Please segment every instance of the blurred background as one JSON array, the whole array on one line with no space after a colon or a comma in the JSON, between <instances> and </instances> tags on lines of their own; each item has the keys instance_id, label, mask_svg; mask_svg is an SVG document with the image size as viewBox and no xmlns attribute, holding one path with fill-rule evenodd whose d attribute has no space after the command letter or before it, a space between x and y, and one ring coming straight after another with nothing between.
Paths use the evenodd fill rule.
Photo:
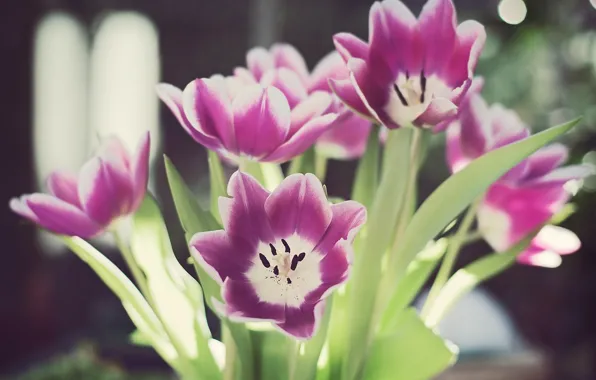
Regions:
<instances>
[{"instance_id":1,"label":"blurred background","mask_svg":"<svg viewBox=\"0 0 596 380\"><path fill-rule=\"evenodd\" d=\"M0 279L0 376L11 379L166 379L168 369L151 350L129 345L131 326L120 304L91 270L51 238L10 213L7 206L9 198L39 189L48 173L57 168L76 170L103 136L117 133L132 147L145 129L153 131L153 167L151 186L163 205L175 249L183 261L188 254L165 182L161 154L167 153L199 196L207 194L206 152L188 136L158 101L153 86L161 80L183 88L192 79L219 73L230 74L234 67L244 65L248 48L285 40L300 49L311 67L332 48L332 34L346 30L366 39L371 0L4 0L0 13L0 39L2 78L0 110L3 180L0 191L6 206L1 214L3 251ZM446 335L462 346L463 360L444 379L596 379L596 180L588 177L574 199L579 209L564 225L579 234L584 247L555 270L517 266L485 285L481 290L464 300L443 326ZM596 77L596 0L454 0L460 20L474 18L487 26L488 39L477 73L486 77L484 96L491 102L499 102L516 109L535 131L584 114L582 125L563 138L572 150L571 161L596 163ZM429 194L448 174L444 161L443 140L438 136L421 177L421 198ZM326 182L331 195L348 196L356 162L332 162ZM459 262L465 264L489 250L481 242L466 249ZM108 238L93 242L122 268L123 263ZM404 0L417 15L424 1Z\"/></svg>"}]
</instances>

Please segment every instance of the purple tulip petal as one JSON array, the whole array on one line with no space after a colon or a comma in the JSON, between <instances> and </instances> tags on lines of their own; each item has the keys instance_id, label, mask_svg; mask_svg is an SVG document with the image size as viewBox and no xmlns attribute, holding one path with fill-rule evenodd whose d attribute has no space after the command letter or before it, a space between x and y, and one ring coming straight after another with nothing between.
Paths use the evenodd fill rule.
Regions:
<instances>
[{"instance_id":1,"label":"purple tulip petal","mask_svg":"<svg viewBox=\"0 0 596 380\"><path fill-rule=\"evenodd\" d=\"M232 198L219 197L219 208L220 214L225 231L232 236L242 237L250 243L255 244L259 241L269 242L273 241L273 234L264 208L265 202L269 194L253 177L247 174L237 171L229 179L227 192Z\"/></svg>"},{"instance_id":2,"label":"purple tulip petal","mask_svg":"<svg viewBox=\"0 0 596 380\"><path fill-rule=\"evenodd\" d=\"M524 184L528 186L561 186L571 180L581 179L594 174L595 172L593 166L583 164L581 165L576 165L563 167L552 171L547 174L540 177L531 179Z\"/></svg>"},{"instance_id":3,"label":"purple tulip petal","mask_svg":"<svg viewBox=\"0 0 596 380\"><path fill-rule=\"evenodd\" d=\"M246 280L234 280L228 277L224 282L222 289L222 295L226 303L226 313L232 320L242 322L255 321L269 321L278 323L285 321L285 305L277 305L261 301L256 294L252 284Z\"/></svg>"},{"instance_id":4,"label":"purple tulip petal","mask_svg":"<svg viewBox=\"0 0 596 380\"><path fill-rule=\"evenodd\" d=\"M457 28L457 44L450 61L441 77L451 86L458 86L467 79L472 77L486 40L486 34L484 26L476 21L469 20L461 23Z\"/></svg>"},{"instance_id":5,"label":"purple tulip petal","mask_svg":"<svg viewBox=\"0 0 596 380\"><path fill-rule=\"evenodd\" d=\"M331 158L343 160L352 159L361 157L364 153L371 128L371 122L348 110L344 110L333 124L329 131L325 132L317 141L316 146L317 151L326 156Z\"/></svg>"},{"instance_id":6,"label":"purple tulip petal","mask_svg":"<svg viewBox=\"0 0 596 380\"><path fill-rule=\"evenodd\" d=\"M312 174L295 174L286 178L271 194L265 202L265 210L268 216L270 224L276 236L283 238L288 237L295 233L299 235L301 239L306 239L311 242L313 247L321 239L332 219L332 211L320 181Z\"/></svg>"},{"instance_id":7,"label":"purple tulip petal","mask_svg":"<svg viewBox=\"0 0 596 380\"><path fill-rule=\"evenodd\" d=\"M84 238L89 238L94 236L101 232L102 227L89 218L82 210L73 205L47 194L36 193L22 198L24 204L36 217L32 220L47 229L55 233L70 236L78 236ZM27 218L27 212L23 213L23 205L11 204L14 210Z\"/></svg>"},{"instance_id":8,"label":"purple tulip petal","mask_svg":"<svg viewBox=\"0 0 596 380\"><path fill-rule=\"evenodd\" d=\"M285 96L291 109L294 107L308 96L307 90L298 74L286 68L281 68L279 69L271 70L265 73L260 82L261 86L265 87L272 86L280 90Z\"/></svg>"},{"instance_id":9,"label":"purple tulip petal","mask_svg":"<svg viewBox=\"0 0 596 380\"><path fill-rule=\"evenodd\" d=\"M274 63L274 67L279 68L287 68L296 73L302 81L303 85L307 84L309 74L307 66L304 59L297 49L291 45L287 44L274 44L270 50Z\"/></svg>"},{"instance_id":10,"label":"purple tulip petal","mask_svg":"<svg viewBox=\"0 0 596 380\"><path fill-rule=\"evenodd\" d=\"M334 94L348 107L353 111L365 118L374 119L374 117L364 103L354 87L350 78L340 80L330 79L329 81L329 85Z\"/></svg>"},{"instance_id":11,"label":"purple tulip petal","mask_svg":"<svg viewBox=\"0 0 596 380\"><path fill-rule=\"evenodd\" d=\"M306 99L291 110L291 123L288 135L290 137L300 130L303 126L314 118L331 112L333 105L333 99L330 93L321 91L317 91L313 93Z\"/></svg>"},{"instance_id":12,"label":"purple tulip petal","mask_svg":"<svg viewBox=\"0 0 596 380\"><path fill-rule=\"evenodd\" d=\"M271 152L283 142L287 135L290 127L290 109L287 101L282 92L274 87L263 88L257 85L246 87L236 98L233 103L234 119L239 151L245 155L260 158Z\"/></svg>"},{"instance_id":13,"label":"purple tulip petal","mask_svg":"<svg viewBox=\"0 0 596 380\"><path fill-rule=\"evenodd\" d=\"M56 197L81 209L81 206L78 195L77 184L78 179L77 179L76 175L62 171L56 171L51 173L47 180L47 186L50 193Z\"/></svg>"},{"instance_id":14,"label":"purple tulip petal","mask_svg":"<svg viewBox=\"0 0 596 380\"><path fill-rule=\"evenodd\" d=\"M488 106L479 94L471 94L460 106L459 111L461 148L465 155L472 159L479 157L488 151L488 148L493 146L493 133L490 114Z\"/></svg>"},{"instance_id":15,"label":"purple tulip petal","mask_svg":"<svg viewBox=\"0 0 596 380\"><path fill-rule=\"evenodd\" d=\"M277 326L281 331L294 338L300 340L304 340L312 338L318 329L319 323L324 313L325 303L322 301L315 305L309 304L303 304L300 308L286 307L285 320L283 323L278 323Z\"/></svg>"},{"instance_id":16,"label":"purple tulip petal","mask_svg":"<svg viewBox=\"0 0 596 380\"><path fill-rule=\"evenodd\" d=\"M349 77L349 72L346 65L341 56L337 51L333 51L321 59L314 68L311 74L308 87L308 92L320 91L331 92L328 81L330 79L343 79Z\"/></svg>"},{"instance_id":17,"label":"purple tulip petal","mask_svg":"<svg viewBox=\"0 0 596 380\"><path fill-rule=\"evenodd\" d=\"M433 126L447 119L456 115L457 113L457 106L453 104L450 100L443 98L434 98L430 103L424 112L413 122L417 125L424 125Z\"/></svg>"},{"instance_id":18,"label":"purple tulip petal","mask_svg":"<svg viewBox=\"0 0 596 380\"><path fill-rule=\"evenodd\" d=\"M226 232L222 230L197 233L193 236L189 244L191 248L191 252L197 261L213 279L222 284L226 278L238 279L242 278L242 274L249 268L252 263L251 259L255 256L254 250L256 247L238 237L231 239Z\"/></svg>"},{"instance_id":19,"label":"purple tulip petal","mask_svg":"<svg viewBox=\"0 0 596 380\"><path fill-rule=\"evenodd\" d=\"M162 83L156 87L157 93L159 97L171 111L181 125L192 138L196 141L209 149L216 150L221 147L221 142L216 138L206 134L201 130L195 129L186 116L183 109L183 91L169 84Z\"/></svg>"},{"instance_id":20,"label":"purple tulip petal","mask_svg":"<svg viewBox=\"0 0 596 380\"><path fill-rule=\"evenodd\" d=\"M337 118L337 114L333 113L330 113L325 115L312 119L298 130L298 132L291 137L270 154L263 158L263 161L268 162L283 163L305 152L309 147L313 145L320 136L329 129L332 124Z\"/></svg>"},{"instance_id":21,"label":"purple tulip petal","mask_svg":"<svg viewBox=\"0 0 596 380\"><path fill-rule=\"evenodd\" d=\"M369 47L368 44L357 37L349 33L339 33L334 35L333 39L336 49L346 63L348 62L350 58L357 58L365 60L368 56Z\"/></svg>"},{"instance_id":22,"label":"purple tulip petal","mask_svg":"<svg viewBox=\"0 0 596 380\"><path fill-rule=\"evenodd\" d=\"M425 48L425 64L424 71L427 76L436 73L440 73L452 56L456 43L456 34L457 20L454 6L451 0L430 0L424 6L419 17L419 26L423 44Z\"/></svg>"},{"instance_id":23,"label":"purple tulip petal","mask_svg":"<svg viewBox=\"0 0 596 380\"><path fill-rule=\"evenodd\" d=\"M562 262L561 256L557 253L549 250L545 250L535 246L530 245L527 249L517 256L517 262L522 264L541 267L546 268L557 268Z\"/></svg>"},{"instance_id":24,"label":"purple tulip petal","mask_svg":"<svg viewBox=\"0 0 596 380\"><path fill-rule=\"evenodd\" d=\"M232 105L227 92L225 81L223 78L205 78L203 79L197 79L186 86L183 92L183 103L184 111L189 121L194 128L200 131L204 134L220 141L228 151L236 152L236 144L233 121Z\"/></svg>"},{"instance_id":25,"label":"purple tulip petal","mask_svg":"<svg viewBox=\"0 0 596 380\"><path fill-rule=\"evenodd\" d=\"M532 245L539 247L544 250L552 251L562 255L570 254L575 252L581 248L581 242L575 233L562 227L550 225L545 225L532 241Z\"/></svg>"},{"instance_id":26,"label":"purple tulip petal","mask_svg":"<svg viewBox=\"0 0 596 380\"><path fill-rule=\"evenodd\" d=\"M323 253L328 252L333 248L340 239L345 239L350 242L361 227L366 222L367 214L366 208L357 202L353 201L346 201L332 205L333 218L325 234L314 249Z\"/></svg>"},{"instance_id":27,"label":"purple tulip petal","mask_svg":"<svg viewBox=\"0 0 596 380\"><path fill-rule=\"evenodd\" d=\"M471 160L463 153L462 148L460 130L461 126L460 126L459 122L454 122L447 128L446 137L446 151L447 161L450 169L452 173L456 173L468 165Z\"/></svg>"},{"instance_id":28,"label":"purple tulip petal","mask_svg":"<svg viewBox=\"0 0 596 380\"><path fill-rule=\"evenodd\" d=\"M133 184L133 201L130 212L133 212L137 210L144 198L148 184L149 168L150 144L150 133L146 132L141 140L133 157L131 172Z\"/></svg>"},{"instance_id":29,"label":"purple tulip petal","mask_svg":"<svg viewBox=\"0 0 596 380\"><path fill-rule=\"evenodd\" d=\"M558 167L566 161L568 156L568 151L567 147L559 143L555 143L540 149L535 153L531 155L528 159L529 170L527 174L527 178L536 178L545 175Z\"/></svg>"},{"instance_id":30,"label":"purple tulip petal","mask_svg":"<svg viewBox=\"0 0 596 380\"><path fill-rule=\"evenodd\" d=\"M250 50L249 51L246 58L247 62L247 66L250 71L254 76L257 81L259 81L265 72L274 68L274 63L273 58L269 52L265 48L257 47Z\"/></svg>"},{"instance_id":31,"label":"purple tulip petal","mask_svg":"<svg viewBox=\"0 0 596 380\"><path fill-rule=\"evenodd\" d=\"M82 206L87 215L99 224L106 225L116 217L130 210L132 203L132 184L129 179L125 179L114 171L113 167L98 157L95 157L83 166L80 173L78 191Z\"/></svg>"},{"instance_id":32,"label":"purple tulip petal","mask_svg":"<svg viewBox=\"0 0 596 380\"><path fill-rule=\"evenodd\" d=\"M321 280L321 285L305 297L305 302L310 303L314 303L325 298L340 285L347 281L349 273L350 265L353 259L353 252L351 246L344 240L340 240L327 254L320 262Z\"/></svg>"}]
</instances>

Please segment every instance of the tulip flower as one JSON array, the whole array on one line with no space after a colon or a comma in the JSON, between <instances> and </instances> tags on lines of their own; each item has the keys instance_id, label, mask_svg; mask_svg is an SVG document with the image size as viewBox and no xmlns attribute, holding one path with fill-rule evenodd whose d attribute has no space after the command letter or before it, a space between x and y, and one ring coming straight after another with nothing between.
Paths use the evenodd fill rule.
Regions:
<instances>
[{"instance_id":1,"label":"tulip flower","mask_svg":"<svg viewBox=\"0 0 596 380\"><path fill-rule=\"evenodd\" d=\"M219 210L225 230L196 233L190 242L191 250L196 259L213 278L222 285L222 296L225 303L221 308L223 313L236 322L253 320L270 321L283 332L299 339L306 339L312 337L322 314L326 298L332 290L347 280L349 271L353 237L366 218L366 209L357 202L347 201L332 205L328 202L321 182L312 174L295 174L288 177L270 194L250 175L236 171L228 185L228 192L231 198L220 197Z\"/></svg>"},{"instance_id":2,"label":"tulip flower","mask_svg":"<svg viewBox=\"0 0 596 380\"><path fill-rule=\"evenodd\" d=\"M217 75L210 78L197 79L186 86L183 91L169 84L160 84L157 88L158 94L188 133L198 142L207 148L216 152L228 162L238 164L244 159L265 162L283 163L301 154L312 145L320 135L324 133L337 118L337 114L329 112L333 101L330 94L320 91L313 93L290 110L290 103L295 101L275 87L244 83L238 78Z\"/></svg>"},{"instance_id":3,"label":"tulip flower","mask_svg":"<svg viewBox=\"0 0 596 380\"><path fill-rule=\"evenodd\" d=\"M149 159L150 137L148 132L142 139L132 157L118 138L112 137L104 141L97 155L90 159L81 169L78 175L60 171L52 172L47 181L48 194L40 193L28 194L10 200L10 208L16 213L57 234L87 238L95 236L106 230L116 220L135 212L142 202L147 188Z\"/></svg>"},{"instance_id":4,"label":"tulip flower","mask_svg":"<svg viewBox=\"0 0 596 380\"><path fill-rule=\"evenodd\" d=\"M247 55L247 69L239 68L235 69L235 75L246 83L259 83L263 85L272 85L280 89L286 96L292 109L310 95L320 91L332 94L328 83L329 79L346 77L349 73L345 64L338 53L334 51L325 56L314 68L310 74L302 55L294 47L288 44L274 44L269 50L259 47L251 49ZM317 141L316 148L317 152L328 157L338 159L352 159L362 156L366 147L366 142L371 129L371 122L352 112L334 95L330 112L338 113L338 117L332 125Z\"/></svg>"},{"instance_id":5,"label":"tulip flower","mask_svg":"<svg viewBox=\"0 0 596 380\"><path fill-rule=\"evenodd\" d=\"M570 197L564 186L567 181L583 178L591 173L591 169L584 165L558 167L567 160L567 148L560 144L552 144L537 151L508 172L489 188L477 211L478 228L486 241L497 251L501 252L510 248L545 223L566 204ZM477 92L467 94L460 107L458 118L450 123L447 129L447 160L452 172L459 171L473 160L490 151L526 138L530 135L530 131L515 112L497 104L489 107ZM572 232L560 227L547 225L540 230L527 249L518 257L518 261L528 264L550 267L558 266L561 260L560 256L574 252L580 248L579 238Z\"/></svg>"},{"instance_id":6,"label":"tulip flower","mask_svg":"<svg viewBox=\"0 0 596 380\"><path fill-rule=\"evenodd\" d=\"M485 31L482 25L474 21L466 21L457 26L454 6L451 0L431 0L425 4L418 20L400 0L385 0L374 3L370 11L368 43L349 33L340 33L334 36L335 45L350 70L350 77L330 82L332 89L341 100L356 112L391 129L412 124L423 127L433 127L456 114L458 103L471 85L474 70L485 41Z\"/></svg>"}]
</instances>

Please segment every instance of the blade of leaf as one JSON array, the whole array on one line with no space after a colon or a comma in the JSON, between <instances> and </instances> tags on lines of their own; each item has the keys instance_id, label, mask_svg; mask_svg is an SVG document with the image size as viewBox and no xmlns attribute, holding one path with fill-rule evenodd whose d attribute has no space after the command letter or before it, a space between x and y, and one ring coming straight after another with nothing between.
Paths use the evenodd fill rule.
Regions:
<instances>
[{"instance_id":1,"label":"blade of leaf","mask_svg":"<svg viewBox=\"0 0 596 380\"><path fill-rule=\"evenodd\" d=\"M207 343L212 336L207 325L201 287L181 266L175 256L170 243L166 227L157 204L150 196L146 197L133 217L133 224L131 238L131 249L135 260L145 274L153 303L167 333L178 350L189 360L199 373L203 374L208 378L217 379L222 377Z\"/></svg>"},{"instance_id":2,"label":"blade of leaf","mask_svg":"<svg viewBox=\"0 0 596 380\"><path fill-rule=\"evenodd\" d=\"M419 251L476 198L482 194L491 184L513 167L534 152L569 130L581 120L577 119L549 129L518 142L503 147L488 153L475 160L459 172L451 176L432 193L420 207L407 227L401 242L397 247L397 255L395 281L396 285L404 274L408 265Z\"/></svg>"},{"instance_id":3,"label":"blade of leaf","mask_svg":"<svg viewBox=\"0 0 596 380\"><path fill-rule=\"evenodd\" d=\"M379 178L380 145L378 135L378 128L374 128L371 132L369 136L366 149L365 154L359 163L356 171L352 195L352 199L361 203L368 208L372 205L373 199L378 186Z\"/></svg>"},{"instance_id":4,"label":"blade of leaf","mask_svg":"<svg viewBox=\"0 0 596 380\"><path fill-rule=\"evenodd\" d=\"M373 344L367 360L362 379L367 380L392 380L396 379L419 380L428 380L442 372L454 363L457 353L457 348L452 344L444 340L427 327L418 316L414 309L409 309L401 314L395 333L378 336Z\"/></svg>"},{"instance_id":5,"label":"blade of leaf","mask_svg":"<svg viewBox=\"0 0 596 380\"><path fill-rule=\"evenodd\" d=\"M221 162L219 158L215 152L209 150L208 155L208 159L210 179L210 211L212 216L216 219L218 223L221 223L221 219L219 215L218 204L218 198L221 196L226 196L226 181Z\"/></svg>"}]
</instances>

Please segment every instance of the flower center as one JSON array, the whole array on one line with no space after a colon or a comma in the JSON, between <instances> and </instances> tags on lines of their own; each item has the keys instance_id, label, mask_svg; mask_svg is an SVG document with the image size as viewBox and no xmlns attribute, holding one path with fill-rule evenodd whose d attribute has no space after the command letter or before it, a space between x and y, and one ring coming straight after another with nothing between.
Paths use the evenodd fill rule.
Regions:
<instances>
[{"instance_id":1,"label":"flower center","mask_svg":"<svg viewBox=\"0 0 596 380\"><path fill-rule=\"evenodd\" d=\"M298 267L299 263L303 261L306 256L306 252L293 253L289 245L285 239L280 239L283 246L283 252L278 250L273 244L269 244L270 251L268 255L259 251L259 258L263 266L268 269L271 268L272 272L275 277L280 277L285 278L287 284L292 284L292 276Z\"/></svg>"},{"instance_id":2,"label":"flower center","mask_svg":"<svg viewBox=\"0 0 596 380\"><path fill-rule=\"evenodd\" d=\"M426 103L425 102L426 85L427 79L422 71L419 77L410 77L408 72L404 75L400 75L394 84L393 87L400 101L403 106L414 106Z\"/></svg>"}]
</instances>

